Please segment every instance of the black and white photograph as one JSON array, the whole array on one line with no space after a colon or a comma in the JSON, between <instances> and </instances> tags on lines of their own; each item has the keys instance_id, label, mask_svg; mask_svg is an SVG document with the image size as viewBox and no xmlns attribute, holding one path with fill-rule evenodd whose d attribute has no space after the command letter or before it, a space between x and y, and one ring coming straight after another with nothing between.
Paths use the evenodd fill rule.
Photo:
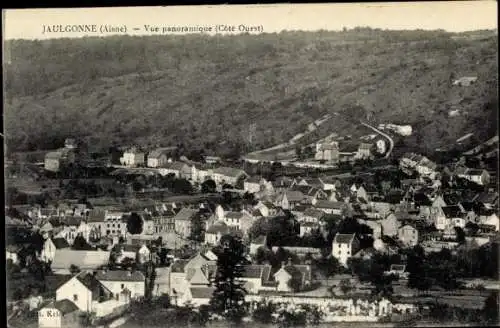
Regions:
<instances>
[{"instance_id":1,"label":"black and white photograph","mask_svg":"<svg viewBox=\"0 0 500 328\"><path fill-rule=\"evenodd\" d=\"M210 328L337 327L341 328L452 327L499 326L499 252L500 236L498 174L498 38L496 1L349 3L16 9L3 9L3 121L7 328L142 328L169 327Z\"/></svg>"}]
</instances>

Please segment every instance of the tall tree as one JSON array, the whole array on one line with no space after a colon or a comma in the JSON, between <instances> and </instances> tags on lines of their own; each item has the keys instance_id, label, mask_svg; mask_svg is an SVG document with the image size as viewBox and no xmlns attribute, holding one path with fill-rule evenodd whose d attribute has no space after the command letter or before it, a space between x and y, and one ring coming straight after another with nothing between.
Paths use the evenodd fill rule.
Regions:
<instances>
[{"instance_id":1,"label":"tall tree","mask_svg":"<svg viewBox=\"0 0 500 328\"><path fill-rule=\"evenodd\" d=\"M217 272L214 280L215 290L210 301L212 308L215 312L220 314L232 321L240 321L245 314L244 303L245 296L247 292L244 287L244 281L241 280L244 270L243 265L248 264L245 255L245 247L240 238L230 235L226 235L221 238L220 246L215 249L215 252L218 257L217 262Z\"/></svg>"},{"instance_id":2,"label":"tall tree","mask_svg":"<svg viewBox=\"0 0 500 328\"><path fill-rule=\"evenodd\" d=\"M135 213L137 212L132 212L128 218L127 223L127 231L131 234L141 234L143 231L143 221L139 214Z\"/></svg>"},{"instance_id":3,"label":"tall tree","mask_svg":"<svg viewBox=\"0 0 500 328\"><path fill-rule=\"evenodd\" d=\"M191 220L191 232L189 238L190 239L199 242L203 242L204 240L205 227L205 223L201 214L199 213L198 213L192 217Z\"/></svg>"}]
</instances>

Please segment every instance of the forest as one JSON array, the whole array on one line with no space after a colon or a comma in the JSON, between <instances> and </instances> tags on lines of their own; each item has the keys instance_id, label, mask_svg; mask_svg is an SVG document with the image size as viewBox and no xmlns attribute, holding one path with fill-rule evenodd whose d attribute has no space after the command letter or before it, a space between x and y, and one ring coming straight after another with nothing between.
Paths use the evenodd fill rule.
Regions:
<instances>
[{"instance_id":1,"label":"forest","mask_svg":"<svg viewBox=\"0 0 500 328\"><path fill-rule=\"evenodd\" d=\"M254 35L213 36L192 34L188 35L136 37L129 36L91 37L77 39L27 40L8 40L4 46L9 58L5 66L5 132L8 152L44 150L61 147L67 137L79 137L94 151L107 151L111 145L137 145L148 148L181 144L193 151L203 150L208 154L244 153L280 143L303 131L308 124L326 114L337 112L352 115L354 120L368 119L375 124L383 122L411 124L416 132L403 140L405 147L428 154L440 147L448 146L468 132L474 132L477 139L482 140L495 134L497 126L497 31L457 34L440 31L388 31L366 28L340 31L288 32ZM331 120L322 130L326 135L333 132L348 134L351 127ZM467 87L452 86L453 80L463 76L478 76L477 84ZM451 109L460 111L459 116L448 116Z\"/></svg>"}]
</instances>

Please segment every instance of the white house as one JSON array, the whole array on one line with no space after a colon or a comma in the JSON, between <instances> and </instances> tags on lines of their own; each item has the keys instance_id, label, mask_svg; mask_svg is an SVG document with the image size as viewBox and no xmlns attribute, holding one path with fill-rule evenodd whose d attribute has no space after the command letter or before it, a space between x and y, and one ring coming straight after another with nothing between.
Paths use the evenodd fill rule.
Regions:
<instances>
[{"instance_id":1,"label":"white house","mask_svg":"<svg viewBox=\"0 0 500 328\"><path fill-rule=\"evenodd\" d=\"M137 298L145 296L145 277L143 273L139 271L115 270L99 270L96 275L95 278L101 283L115 295L117 295L125 289L129 290L132 298Z\"/></svg>"},{"instance_id":2,"label":"white house","mask_svg":"<svg viewBox=\"0 0 500 328\"><path fill-rule=\"evenodd\" d=\"M133 147L124 152L122 157L120 159L120 163L123 165L131 167L142 165L145 163L145 156L144 152L140 151L137 148Z\"/></svg>"},{"instance_id":3,"label":"white house","mask_svg":"<svg viewBox=\"0 0 500 328\"><path fill-rule=\"evenodd\" d=\"M244 191L250 193L257 193L262 190L265 186L267 182L266 180L261 177L250 177L244 181Z\"/></svg>"},{"instance_id":4,"label":"white house","mask_svg":"<svg viewBox=\"0 0 500 328\"><path fill-rule=\"evenodd\" d=\"M95 304L106 300L112 297L112 292L97 280L92 273L83 271L74 276L56 290L56 301L68 300L72 302L77 306L79 310L87 312L92 312L95 307Z\"/></svg>"},{"instance_id":5,"label":"white house","mask_svg":"<svg viewBox=\"0 0 500 328\"><path fill-rule=\"evenodd\" d=\"M211 177L216 183L218 185L228 184L234 186L232 187L237 187L238 182L249 176L242 170L234 168L226 167L219 167L211 171Z\"/></svg>"},{"instance_id":6,"label":"white house","mask_svg":"<svg viewBox=\"0 0 500 328\"><path fill-rule=\"evenodd\" d=\"M332 256L338 259L338 260L343 266L347 266L347 260L355 254L357 253L360 247L359 241L355 234L343 234L337 233L334 238L332 245Z\"/></svg>"},{"instance_id":7,"label":"white house","mask_svg":"<svg viewBox=\"0 0 500 328\"><path fill-rule=\"evenodd\" d=\"M53 262L55 257L56 251L58 249L60 249L69 248L69 244L67 243L65 239L61 238L51 239L53 238L47 238L44 243L40 255L40 260L44 262Z\"/></svg>"},{"instance_id":8,"label":"white house","mask_svg":"<svg viewBox=\"0 0 500 328\"><path fill-rule=\"evenodd\" d=\"M168 163L169 158L168 157L170 152L176 148L174 147L164 147L162 148L158 148L152 151L148 154L147 161L147 166L153 168L162 167L167 163Z\"/></svg>"},{"instance_id":9,"label":"white house","mask_svg":"<svg viewBox=\"0 0 500 328\"><path fill-rule=\"evenodd\" d=\"M79 308L75 304L75 303L67 299L63 299L58 301L52 302L44 307L38 311L38 328L53 328L74 327L79 326Z\"/></svg>"},{"instance_id":10,"label":"white house","mask_svg":"<svg viewBox=\"0 0 500 328\"><path fill-rule=\"evenodd\" d=\"M296 279L300 282L298 286L300 291L311 284L312 273L310 265L294 265L289 263L287 264L283 263L281 268L274 274L275 281L277 282L276 291L288 292L297 291L299 290L293 290L289 283L291 279Z\"/></svg>"},{"instance_id":11,"label":"white house","mask_svg":"<svg viewBox=\"0 0 500 328\"><path fill-rule=\"evenodd\" d=\"M491 178L489 173L485 170L477 169L467 169L463 172L458 172L457 177L463 178L479 185L485 185L489 184Z\"/></svg>"}]
</instances>

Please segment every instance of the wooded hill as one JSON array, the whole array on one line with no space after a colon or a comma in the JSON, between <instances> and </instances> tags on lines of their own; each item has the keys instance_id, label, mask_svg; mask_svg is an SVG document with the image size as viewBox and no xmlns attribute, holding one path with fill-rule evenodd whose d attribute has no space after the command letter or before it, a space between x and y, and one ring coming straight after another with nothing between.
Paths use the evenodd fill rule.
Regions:
<instances>
[{"instance_id":1,"label":"wooded hill","mask_svg":"<svg viewBox=\"0 0 500 328\"><path fill-rule=\"evenodd\" d=\"M373 123L401 123L414 125L415 135L405 139L406 146L426 152L449 145L466 133L473 131L480 140L495 135L497 127L497 31L453 34L442 31L385 31L364 28L340 32L288 32L256 35L218 36L197 35L136 37L125 36L37 41L18 40L6 41L5 48L8 58L5 68L5 126L8 151L48 149L62 146L65 138L71 136L80 137L97 150L107 149L112 142L145 146L184 144L191 149L204 149L209 153L219 153L224 150L237 153L255 150L285 141L306 128L307 124L327 113L343 112L355 119L366 119L368 115ZM477 84L467 87L452 86L453 80L463 76L478 76ZM343 131L337 131L335 120L331 120L325 132L348 133L348 126L342 124ZM461 115L449 117L448 112L459 108ZM254 138L248 138L254 128Z\"/></svg>"}]
</instances>

